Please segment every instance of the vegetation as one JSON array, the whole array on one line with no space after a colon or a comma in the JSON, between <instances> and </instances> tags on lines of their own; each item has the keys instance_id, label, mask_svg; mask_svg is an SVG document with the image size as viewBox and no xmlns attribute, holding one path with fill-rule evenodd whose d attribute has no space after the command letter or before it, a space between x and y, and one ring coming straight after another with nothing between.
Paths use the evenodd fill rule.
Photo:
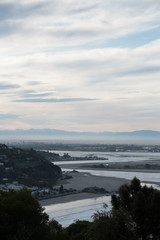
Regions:
<instances>
[{"instance_id":1,"label":"vegetation","mask_svg":"<svg viewBox=\"0 0 160 240\"><path fill-rule=\"evenodd\" d=\"M136 178L134 178L130 185L123 185L119 190L118 195L112 195L112 209L109 213L105 207L103 210L94 214L92 222L86 221L78 221L63 229L61 225L57 221L53 220L50 221L48 216L44 211L35 198L31 194L30 190L24 189L18 191L0 192L0 235L3 240L55 240L130 240L147 240L151 239L156 240L160 240L160 191L156 190L151 187L141 186L140 181Z\"/></svg>"},{"instance_id":2,"label":"vegetation","mask_svg":"<svg viewBox=\"0 0 160 240\"><path fill-rule=\"evenodd\" d=\"M0 233L1 239L6 240L26 240L30 239L36 240L53 239L52 237L58 234L61 229L56 221L49 222L48 215L42 211L45 210L40 206L36 199L32 197L30 191L26 189L23 189L19 191L15 191L11 190L7 192L0 191Z\"/></svg>"},{"instance_id":3,"label":"vegetation","mask_svg":"<svg viewBox=\"0 0 160 240\"><path fill-rule=\"evenodd\" d=\"M16 181L21 184L23 184L29 186L49 187L54 185L53 184L62 176L61 168L57 166L52 164L49 160L46 159L42 156L36 151L31 148L30 150L26 149L26 150L18 148L12 147L8 147L4 144L0 144L0 184L9 183Z\"/></svg>"},{"instance_id":4,"label":"vegetation","mask_svg":"<svg viewBox=\"0 0 160 240\"><path fill-rule=\"evenodd\" d=\"M119 194L118 196L114 195L112 197L113 212L117 212L121 210L125 213L131 218L130 223L132 223L132 228L136 234L138 238L143 240L150 239L160 239L160 191L156 190L151 187L149 188L145 186L141 187L140 182L137 178L134 178L129 186L127 185L122 186L119 190Z\"/></svg>"}]
</instances>

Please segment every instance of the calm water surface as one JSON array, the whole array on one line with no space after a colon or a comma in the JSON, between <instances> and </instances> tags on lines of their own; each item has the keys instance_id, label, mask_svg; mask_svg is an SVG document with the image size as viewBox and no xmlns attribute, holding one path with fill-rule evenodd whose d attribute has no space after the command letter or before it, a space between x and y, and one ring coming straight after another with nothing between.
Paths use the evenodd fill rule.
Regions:
<instances>
[{"instance_id":1,"label":"calm water surface","mask_svg":"<svg viewBox=\"0 0 160 240\"><path fill-rule=\"evenodd\" d=\"M103 162L107 163L114 162L130 162L134 161L135 162L142 161L146 161L155 160L160 162L160 153L151 153L127 152L85 152L77 151L79 152L71 151L51 151L49 152L54 152L60 154L60 156L63 156L64 153L68 153L71 157L83 157L81 158L88 156L96 156L99 158L106 158L109 160L100 160L102 159L96 160L88 160L84 161L87 163L98 162ZM58 162L55 163L59 164L72 164L83 163L83 161L62 161Z\"/></svg>"},{"instance_id":2,"label":"calm water surface","mask_svg":"<svg viewBox=\"0 0 160 240\"><path fill-rule=\"evenodd\" d=\"M107 202L108 208L106 209L110 210L111 209L110 196L103 196L105 197L92 198L90 199L78 200L66 203L59 204L55 204L51 205L45 207L45 212L49 215L51 219L53 218L57 220L60 224L65 227L72 223L73 223L74 220L92 220L92 217L94 213L98 210L102 210L103 208L103 204Z\"/></svg>"},{"instance_id":3,"label":"calm water surface","mask_svg":"<svg viewBox=\"0 0 160 240\"><path fill-rule=\"evenodd\" d=\"M73 169L81 172L86 172L96 176L111 177L123 178L131 180L132 179L135 177L139 178L143 183L143 181L150 182L156 182L160 183L160 173L154 173L138 172L134 171L136 172L114 171L96 170L84 170L77 168L78 169ZM64 168L61 169L64 171L72 171L72 169Z\"/></svg>"},{"instance_id":4,"label":"calm water surface","mask_svg":"<svg viewBox=\"0 0 160 240\"><path fill-rule=\"evenodd\" d=\"M110 199L109 195L104 197L87 199L75 201L67 203L50 205L45 207L48 214L49 214L50 218L54 218L60 223L64 226L68 226L70 224L75 220L79 219L80 220L91 220L91 216L98 210L103 210L103 203L107 203L110 210L111 206ZM108 160L103 160L85 161L86 163L102 163L117 162L146 161L155 160L160 162L160 153L146 153L126 152L120 153L92 152L83 152L77 151L79 152L69 151L52 151L58 153L62 156L64 153L68 153L70 156L74 157L97 156L100 158L108 158ZM87 170L77 169L76 170L80 172L87 172L93 175L99 176L110 177L115 177L129 179L133 179L135 176L141 180L142 182L145 181L149 183L157 182L160 183L160 173L149 173L120 171L109 171ZM83 163L84 161L63 161L55 163L58 165L65 164L70 164ZM69 171L73 169L67 169L63 168L62 171ZM159 187L157 185L151 184L155 187Z\"/></svg>"}]
</instances>

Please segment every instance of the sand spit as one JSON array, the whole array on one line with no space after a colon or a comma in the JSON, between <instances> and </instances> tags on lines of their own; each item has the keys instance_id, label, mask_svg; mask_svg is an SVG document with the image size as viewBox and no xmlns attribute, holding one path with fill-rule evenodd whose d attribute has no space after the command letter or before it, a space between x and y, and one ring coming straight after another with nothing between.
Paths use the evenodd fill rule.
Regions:
<instances>
[{"instance_id":1,"label":"sand spit","mask_svg":"<svg viewBox=\"0 0 160 240\"><path fill-rule=\"evenodd\" d=\"M72 194L65 196L58 197L54 198L52 198L41 200L39 201L42 206L46 206L54 204L59 204L66 203L74 201L76 201L85 199L96 198L105 196L101 194L87 193L75 193L77 194Z\"/></svg>"},{"instance_id":2,"label":"sand spit","mask_svg":"<svg viewBox=\"0 0 160 240\"><path fill-rule=\"evenodd\" d=\"M130 181L125 179L120 178L95 176L88 173L85 173L75 172L74 171L72 172L67 173L67 175L73 177L70 179L68 179L64 185L64 187L68 189L71 188L78 190L81 190L87 187L94 187L103 188L107 191L110 192L114 192L118 190L121 185L128 183L130 183Z\"/></svg>"},{"instance_id":3,"label":"sand spit","mask_svg":"<svg viewBox=\"0 0 160 240\"><path fill-rule=\"evenodd\" d=\"M111 194L118 191L119 187L124 184L128 184L131 182L128 180L120 178L94 176L88 173L71 172L66 174L70 176L73 178L67 179L64 183L63 181L63 185L65 189L69 189L71 188L80 191L87 187L94 187L103 188ZM75 193L65 196L58 197L41 200L40 203L42 206L46 206L52 204L56 204L69 202L79 200L93 198L95 198L108 195L109 194L104 194L86 193L83 192L79 193Z\"/></svg>"}]
</instances>

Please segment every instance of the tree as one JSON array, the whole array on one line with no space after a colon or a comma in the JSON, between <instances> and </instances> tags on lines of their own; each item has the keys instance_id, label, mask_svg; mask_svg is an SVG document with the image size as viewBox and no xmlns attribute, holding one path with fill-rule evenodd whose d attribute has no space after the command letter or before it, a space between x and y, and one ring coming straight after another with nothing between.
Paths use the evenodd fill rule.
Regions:
<instances>
[{"instance_id":1,"label":"tree","mask_svg":"<svg viewBox=\"0 0 160 240\"><path fill-rule=\"evenodd\" d=\"M84 240L88 239L88 236L87 235L91 225L92 225L92 223L88 221L81 221L79 220L77 221L66 228L64 231L67 237L68 235L69 239L70 240Z\"/></svg>"},{"instance_id":2,"label":"tree","mask_svg":"<svg viewBox=\"0 0 160 240\"><path fill-rule=\"evenodd\" d=\"M119 190L118 195L113 195L112 198L112 203L113 207L112 211L117 211L121 210L127 213L129 216L131 220L137 235L139 239L140 239L144 240L153 238L151 239L159 240L160 238L160 191L156 190L151 187L144 186L142 187L139 180L140 179L134 178L129 186L127 185L123 185Z\"/></svg>"},{"instance_id":3,"label":"tree","mask_svg":"<svg viewBox=\"0 0 160 240\"><path fill-rule=\"evenodd\" d=\"M125 185L121 186L117 194L112 195L112 210L109 212L105 210L98 212L94 215L93 224L89 230L87 240L118 240L147 240L151 239L156 240L160 240L160 191L156 190L151 187L144 186L142 187L138 178L134 178L129 185Z\"/></svg>"},{"instance_id":4,"label":"tree","mask_svg":"<svg viewBox=\"0 0 160 240\"><path fill-rule=\"evenodd\" d=\"M45 240L54 239L55 233L60 232L61 228L54 220L50 222L48 215L44 212L44 208L42 208L36 199L32 196L30 191L24 188L23 190L17 191L11 190L7 192L0 191L0 233L1 239L6 240L29 240L27 239L34 240Z\"/></svg>"},{"instance_id":5,"label":"tree","mask_svg":"<svg viewBox=\"0 0 160 240\"><path fill-rule=\"evenodd\" d=\"M133 227L131 219L129 215L126 211L124 211L121 209L117 210L114 210L109 212L105 210L95 213L93 219L94 219L93 224L90 229L87 240L137 240L137 237Z\"/></svg>"},{"instance_id":6,"label":"tree","mask_svg":"<svg viewBox=\"0 0 160 240\"><path fill-rule=\"evenodd\" d=\"M4 240L79 240L147 240L151 239L156 240L160 240L160 191L146 186L141 186L140 181L136 178L134 178L130 185L125 185L121 186L117 194L112 196L112 210L108 211L105 209L94 214L93 218L93 222L85 221L78 221L72 224L65 229L56 221L54 219L50 221L48 216L44 211L44 210L33 196L32 197L30 190L24 189L17 191L10 190L9 192L4 192L0 191L0 237Z\"/></svg>"}]
</instances>

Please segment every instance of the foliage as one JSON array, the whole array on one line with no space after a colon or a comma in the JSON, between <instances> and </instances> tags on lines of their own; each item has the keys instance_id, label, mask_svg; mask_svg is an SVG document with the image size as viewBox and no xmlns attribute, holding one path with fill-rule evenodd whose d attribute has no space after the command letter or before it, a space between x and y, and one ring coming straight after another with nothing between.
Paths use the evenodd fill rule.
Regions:
<instances>
[{"instance_id":1,"label":"foliage","mask_svg":"<svg viewBox=\"0 0 160 240\"><path fill-rule=\"evenodd\" d=\"M119 190L119 196L113 195L112 198L113 211L119 211L121 210L127 213L131 219L134 230L136 233L138 237L138 239L146 240L147 239L160 239L160 191L156 190L151 187L147 187L146 185L142 187L139 180L136 178L134 178L129 186L127 185L123 185Z\"/></svg>"},{"instance_id":2,"label":"foliage","mask_svg":"<svg viewBox=\"0 0 160 240\"><path fill-rule=\"evenodd\" d=\"M23 189L19 191L15 191L11 190L7 192L0 191L0 233L1 239L6 240L43 240L56 239L52 237L61 230L61 226L54 220L50 222L48 216L35 198L32 196L30 191L26 189Z\"/></svg>"},{"instance_id":3,"label":"foliage","mask_svg":"<svg viewBox=\"0 0 160 240\"><path fill-rule=\"evenodd\" d=\"M1 164L2 163L3 164L0 168L1 173L0 176L0 183L6 183L6 181L2 179L7 179L7 182L11 182L16 181L21 184L28 186L49 187L53 186L58 179L62 177L62 172L60 167L53 164L43 156L42 156L36 151L31 148L30 150L17 148L13 147L10 148L5 145L0 145Z\"/></svg>"},{"instance_id":4,"label":"foliage","mask_svg":"<svg viewBox=\"0 0 160 240\"><path fill-rule=\"evenodd\" d=\"M141 186L140 182L137 178L133 178L130 185L125 185L121 186L117 195L112 195L112 210L108 211L105 209L94 214L93 218L93 222L89 225L83 226L85 230L84 234L78 222L75 223L68 227L71 239L98 240L148 240L150 239L159 240L160 238L160 191L152 188L153 187Z\"/></svg>"},{"instance_id":5,"label":"foliage","mask_svg":"<svg viewBox=\"0 0 160 240\"><path fill-rule=\"evenodd\" d=\"M4 192L0 191L0 235L2 240L56 240L141 240L147 240L151 239L156 240L160 240L160 191L146 186L141 186L140 181L136 178L134 178L130 185L123 185L119 190L118 195L112 195L112 210L107 212L107 207L103 210L95 213L92 222L86 221L76 221L65 229L56 221L54 219L50 221L48 216L44 211L44 210L33 196L32 197L30 190L24 189L17 191L10 190L9 192Z\"/></svg>"},{"instance_id":6,"label":"foliage","mask_svg":"<svg viewBox=\"0 0 160 240\"><path fill-rule=\"evenodd\" d=\"M87 239L87 235L90 227L92 224L91 222L87 221L81 221L80 220L76 221L76 222L72 224L64 230L64 231L66 235L67 236L68 236L70 240L85 240Z\"/></svg>"},{"instance_id":7,"label":"foliage","mask_svg":"<svg viewBox=\"0 0 160 240\"><path fill-rule=\"evenodd\" d=\"M129 215L129 214L121 209L118 210L114 210L109 212L106 210L98 212L94 214L93 219L94 219L93 224L88 235L88 240L107 240L105 239L112 240L137 240L136 235L133 228L131 219Z\"/></svg>"}]
</instances>

